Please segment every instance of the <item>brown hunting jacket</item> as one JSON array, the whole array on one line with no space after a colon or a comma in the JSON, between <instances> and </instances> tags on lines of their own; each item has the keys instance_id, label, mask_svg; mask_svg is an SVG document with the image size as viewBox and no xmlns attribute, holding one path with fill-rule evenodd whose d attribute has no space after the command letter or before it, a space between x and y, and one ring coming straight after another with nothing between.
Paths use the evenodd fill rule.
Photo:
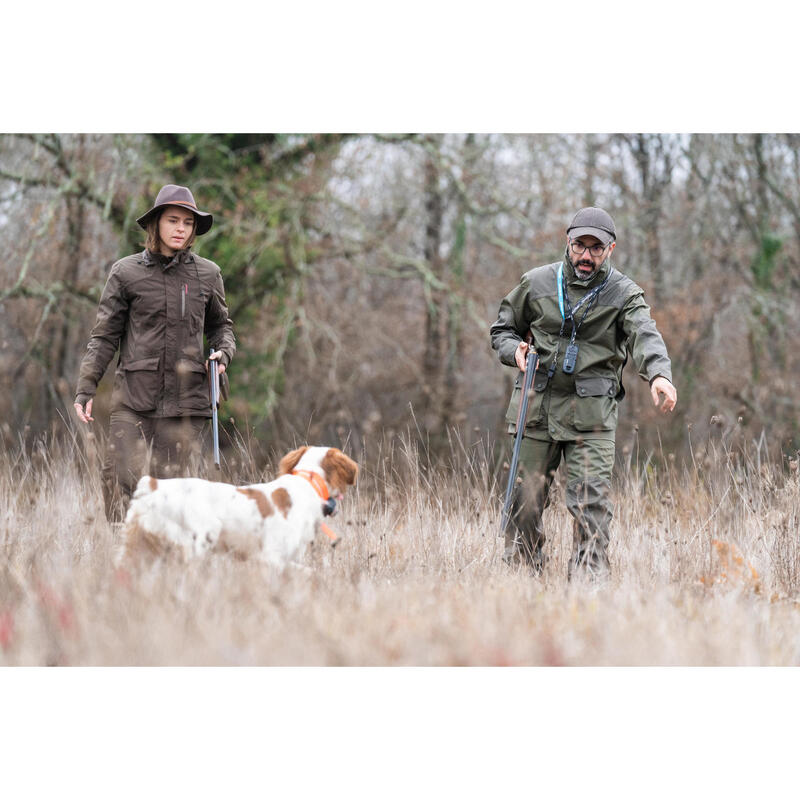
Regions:
<instances>
[{"instance_id":1,"label":"brown hunting jacket","mask_svg":"<svg viewBox=\"0 0 800 800\"><path fill-rule=\"evenodd\" d=\"M125 407L152 417L211 416L203 337L205 333L209 345L223 352L221 362L228 366L236 350L232 322L228 316L221 271L215 263L186 250L169 257L145 251L121 259L113 265L101 297L96 320L80 370L75 402L83 405L96 394L97 386L117 350L119 354L112 397L112 408Z\"/></svg>"}]
</instances>

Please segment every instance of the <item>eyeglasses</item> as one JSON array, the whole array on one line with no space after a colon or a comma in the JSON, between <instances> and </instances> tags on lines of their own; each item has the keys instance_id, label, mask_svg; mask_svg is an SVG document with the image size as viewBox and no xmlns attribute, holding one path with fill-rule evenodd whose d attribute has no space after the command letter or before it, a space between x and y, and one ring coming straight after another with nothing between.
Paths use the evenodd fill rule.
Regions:
<instances>
[{"instance_id":1,"label":"eyeglasses","mask_svg":"<svg viewBox=\"0 0 800 800\"><path fill-rule=\"evenodd\" d=\"M570 247L573 253L577 255L583 255L587 249L593 257L600 257L608 245L599 244L588 247L576 241L570 242Z\"/></svg>"}]
</instances>

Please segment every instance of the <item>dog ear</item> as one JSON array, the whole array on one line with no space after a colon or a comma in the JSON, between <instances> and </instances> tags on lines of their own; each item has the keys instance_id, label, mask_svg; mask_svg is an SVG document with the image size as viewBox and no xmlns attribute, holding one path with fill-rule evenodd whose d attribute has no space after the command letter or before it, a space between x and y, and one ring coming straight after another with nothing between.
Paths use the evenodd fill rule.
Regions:
<instances>
[{"instance_id":1,"label":"dog ear","mask_svg":"<svg viewBox=\"0 0 800 800\"><path fill-rule=\"evenodd\" d=\"M327 482L330 487L343 491L347 486L351 486L355 484L358 471L358 467L356 463L337 448L330 448L327 452L322 460L321 465L325 473Z\"/></svg>"},{"instance_id":2,"label":"dog ear","mask_svg":"<svg viewBox=\"0 0 800 800\"><path fill-rule=\"evenodd\" d=\"M304 454L309 448L307 445L287 453L279 463L279 475L289 474L296 466Z\"/></svg>"}]
</instances>

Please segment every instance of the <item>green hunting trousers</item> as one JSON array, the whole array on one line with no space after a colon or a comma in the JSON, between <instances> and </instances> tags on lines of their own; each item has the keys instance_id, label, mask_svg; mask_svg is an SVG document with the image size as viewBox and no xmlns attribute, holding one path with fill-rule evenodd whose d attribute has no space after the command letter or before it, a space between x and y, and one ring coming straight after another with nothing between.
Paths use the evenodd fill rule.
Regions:
<instances>
[{"instance_id":1,"label":"green hunting trousers","mask_svg":"<svg viewBox=\"0 0 800 800\"><path fill-rule=\"evenodd\" d=\"M519 478L514 495L509 525L506 530L504 559L509 563L523 561L539 572L544 566L544 552L545 536L542 525L542 513L549 503L549 492L554 476L563 456L567 472L566 505L573 518L573 547L569 567L570 578L581 568L593 575L606 574L609 568L608 559L609 530L614 508L610 498L610 488L615 452L614 439L588 439L576 441L544 441L525 437L521 445Z\"/></svg>"},{"instance_id":2,"label":"green hunting trousers","mask_svg":"<svg viewBox=\"0 0 800 800\"><path fill-rule=\"evenodd\" d=\"M141 476L147 474L159 478L177 477L188 473L197 474L201 455L203 434L209 420L204 417L184 417L156 418L144 416L126 407L119 407L112 411L102 478L106 517L109 522L120 522L124 520L131 497Z\"/></svg>"}]
</instances>

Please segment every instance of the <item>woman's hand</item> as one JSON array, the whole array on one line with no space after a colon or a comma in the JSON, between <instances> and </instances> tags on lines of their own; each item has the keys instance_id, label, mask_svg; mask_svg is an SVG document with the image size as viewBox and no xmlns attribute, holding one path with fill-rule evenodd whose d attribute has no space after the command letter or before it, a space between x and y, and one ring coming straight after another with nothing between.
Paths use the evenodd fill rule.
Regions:
<instances>
[{"instance_id":1,"label":"woman's hand","mask_svg":"<svg viewBox=\"0 0 800 800\"><path fill-rule=\"evenodd\" d=\"M91 415L93 402L93 398L91 398L86 402L85 407L78 403L74 403L74 407L79 420L87 424L95 419Z\"/></svg>"},{"instance_id":2,"label":"woman's hand","mask_svg":"<svg viewBox=\"0 0 800 800\"><path fill-rule=\"evenodd\" d=\"M209 356L209 358L206 362L206 370L208 370L208 360L214 360L219 361L222 356L222 351L217 350L214 354ZM218 363L218 374L220 375L224 374L226 368L223 363Z\"/></svg>"}]
</instances>

